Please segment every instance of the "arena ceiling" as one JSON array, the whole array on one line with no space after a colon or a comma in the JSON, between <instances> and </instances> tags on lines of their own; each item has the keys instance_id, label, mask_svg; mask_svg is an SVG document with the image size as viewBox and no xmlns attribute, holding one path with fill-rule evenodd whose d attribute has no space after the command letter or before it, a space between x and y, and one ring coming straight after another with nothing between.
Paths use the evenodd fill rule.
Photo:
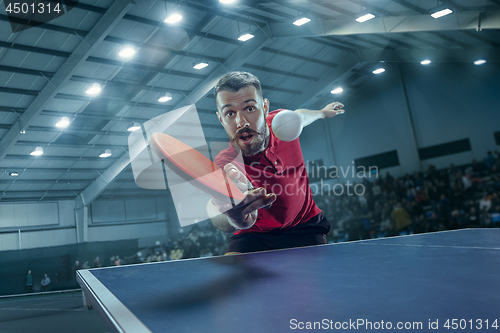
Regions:
<instances>
[{"instance_id":1,"label":"arena ceiling","mask_svg":"<svg viewBox=\"0 0 500 333\"><path fill-rule=\"evenodd\" d=\"M87 205L97 198L116 198L161 195L158 191L143 189L136 185L130 164L127 129L134 123L141 124L157 116L186 105L195 103L207 141L225 141L228 137L216 118L212 89L216 80L230 70L250 71L261 79L265 95L275 108L319 107L333 100L330 90L342 86L344 96L351 94L374 77L372 70L380 63L418 62L427 58L434 62L472 62L480 57L491 63L500 60L500 0L360 0L237 0L229 5L216 0L155 1L151 0L84 0L73 3L63 0L67 13L44 24L32 19L9 19L6 9L10 1L3 0L0 10L0 202L80 199ZM430 16L440 6L451 8L453 13L436 20ZM175 12L182 14L182 20L174 24L164 23L165 18ZM137 51L132 58L123 58L119 54L127 45ZM95 82L103 88L99 95L92 96L86 93ZM356 17L369 12L376 17L363 23L356 22ZM292 23L302 16L312 20L300 27ZM55 127L62 117L67 117L70 123L66 128ZM238 40L239 34L249 32L255 37L247 41ZM168 92L172 100L162 103L157 100ZM43 148L43 156L29 155L38 147ZM201 69L192 68L200 61L209 65ZM112 156L99 157L107 149Z\"/></svg>"}]
</instances>

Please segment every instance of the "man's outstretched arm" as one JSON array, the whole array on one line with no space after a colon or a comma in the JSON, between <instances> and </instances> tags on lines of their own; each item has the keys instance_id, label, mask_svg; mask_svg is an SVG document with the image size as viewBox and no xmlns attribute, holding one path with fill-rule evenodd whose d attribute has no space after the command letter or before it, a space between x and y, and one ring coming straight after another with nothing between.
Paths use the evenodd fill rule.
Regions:
<instances>
[{"instance_id":1,"label":"man's outstretched arm","mask_svg":"<svg viewBox=\"0 0 500 333\"><path fill-rule=\"evenodd\" d=\"M339 102L334 102L325 106L324 108L320 110L298 109L294 111L300 115L302 119L302 126L304 127L319 119L328 118L332 117L338 114L342 114L346 111L343 109L344 105Z\"/></svg>"}]
</instances>

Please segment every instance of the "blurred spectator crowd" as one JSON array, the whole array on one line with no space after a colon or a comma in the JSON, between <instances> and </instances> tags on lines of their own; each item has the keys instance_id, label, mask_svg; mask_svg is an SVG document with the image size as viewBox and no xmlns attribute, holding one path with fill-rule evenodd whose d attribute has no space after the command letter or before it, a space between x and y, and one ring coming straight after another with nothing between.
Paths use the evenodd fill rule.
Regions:
<instances>
[{"instance_id":1,"label":"blurred spectator crowd","mask_svg":"<svg viewBox=\"0 0 500 333\"><path fill-rule=\"evenodd\" d=\"M384 177L377 178L373 182L366 178L362 180L365 190L363 196L347 195L347 191L342 195L324 195L315 197L316 203L324 212L333 227L329 237L330 242L349 241L372 238L474 227L500 227L500 155L497 150L495 153L489 152L483 161L473 160L472 164L458 167L451 164L447 169L438 170L431 164L425 172L418 172L395 178L388 171Z\"/></svg>"},{"instance_id":2,"label":"blurred spectator crowd","mask_svg":"<svg viewBox=\"0 0 500 333\"><path fill-rule=\"evenodd\" d=\"M214 227L208 219L206 221L195 224L185 233L183 228L179 233L169 238L166 243L156 245L142 250L130 257L124 259L124 264L135 263L144 263L183 259L203 257L208 257L218 255L223 255L228 244L230 235L222 232Z\"/></svg>"}]
</instances>

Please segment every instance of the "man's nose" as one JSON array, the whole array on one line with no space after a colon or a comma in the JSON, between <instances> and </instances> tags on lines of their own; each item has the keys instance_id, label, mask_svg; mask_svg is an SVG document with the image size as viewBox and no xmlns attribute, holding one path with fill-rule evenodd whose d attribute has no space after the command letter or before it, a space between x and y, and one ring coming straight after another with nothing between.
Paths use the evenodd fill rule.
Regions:
<instances>
[{"instance_id":1,"label":"man's nose","mask_svg":"<svg viewBox=\"0 0 500 333\"><path fill-rule=\"evenodd\" d=\"M249 127L250 125L249 123L242 113L238 112L236 118L237 129L246 128L244 127Z\"/></svg>"}]
</instances>

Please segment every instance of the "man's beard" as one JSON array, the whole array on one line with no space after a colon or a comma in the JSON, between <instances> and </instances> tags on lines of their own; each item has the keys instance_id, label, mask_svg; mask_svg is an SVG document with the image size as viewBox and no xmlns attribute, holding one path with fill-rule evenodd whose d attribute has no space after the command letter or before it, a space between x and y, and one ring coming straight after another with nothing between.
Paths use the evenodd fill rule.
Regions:
<instances>
[{"instance_id":1,"label":"man's beard","mask_svg":"<svg viewBox=\"0 0 500 333\"><path fill-rule=\"evenodd\" d=\"M235 133L234 137L230 140L233 147L237 150L242 152L242 155L247 157L252 156L264 150L269 136L267 125L264 121L264 124L256 131L253 130L247 127L244 128ZM252 134L254 138L254 142L250 145L241 145L239 141L240 136L244 133Z\"/></svg>"}]
</instances>

